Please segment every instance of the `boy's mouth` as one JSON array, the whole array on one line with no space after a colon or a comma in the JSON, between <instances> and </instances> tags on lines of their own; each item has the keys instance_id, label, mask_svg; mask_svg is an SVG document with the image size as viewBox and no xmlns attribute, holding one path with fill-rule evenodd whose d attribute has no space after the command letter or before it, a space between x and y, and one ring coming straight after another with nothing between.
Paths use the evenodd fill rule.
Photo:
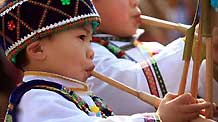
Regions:
<instances>
[{"instance_id":1,"label":"boy's mouth","mask_svg":"<svg viewBox=\"0 0 218 122\"><path fill-rule=\"evenodd\" d=\"M93 65L91 66L90 67L86 69L86 71L88 75L89 78L91 76L91 72L94 70L95 66Z\"/></svg>"},{"instance_id":2,"label":"boy's mouth","mask_svg":"<svg viewBox=\"0 0 218 122\"><path fill-rule=\"evenodd\" d=\"M141 20L140 15L142 14L138 14L134 16L135 21L137 25L140 25L141 24Z\"/></svg>"}]
</instances>

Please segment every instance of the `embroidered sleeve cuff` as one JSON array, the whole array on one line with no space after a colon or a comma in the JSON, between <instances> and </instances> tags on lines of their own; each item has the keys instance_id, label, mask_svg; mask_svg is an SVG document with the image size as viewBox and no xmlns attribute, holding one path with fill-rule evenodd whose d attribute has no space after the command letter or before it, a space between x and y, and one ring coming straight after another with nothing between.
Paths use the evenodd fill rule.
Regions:
<instances>
[{"instance_id":1,"label":"embroidered sleeve cuff","mask_svg":"<svg viewBox=\"0 0 218 122\"><path fill-rule=\"evenodd\" d=\"M145 116L145 122L149 121L150 122L162 122L158 114L154 113L145 113L144 118Z\"/></svg>"}]
</instances>

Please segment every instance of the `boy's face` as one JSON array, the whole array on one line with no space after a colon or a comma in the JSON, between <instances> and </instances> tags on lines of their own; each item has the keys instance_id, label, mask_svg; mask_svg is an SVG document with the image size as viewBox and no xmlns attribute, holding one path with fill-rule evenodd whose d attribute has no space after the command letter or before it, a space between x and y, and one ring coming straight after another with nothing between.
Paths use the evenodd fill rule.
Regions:
<instances>
[{"instance_id":1,"label":"boy's face","mask_svg":"<svg viewBox=\"0 0 218 122\"><path fill-rule=\"evenodd\" d=\"M134 34L135 34L137 28L140 23L140 15L141 13L138 7L138 3L137 0L93 0L95 6L101 17L102 21L99 30L105 33L111 34L124 37L127 36L131 36Z\"/></svg>"},{"instance_id":2,"label":"boy's face","mask_svg":"<svg viewBox=\"0 0 218 122\"><path fill-rule=\"evenodd\" d=\"M56 73L62 75L82 81L86 81L86 80L90 75L91 71L94 69L94 65L92 61L93 57L94 57L94 53L90 46L90 41L92 38L92 27L91 25L87 25L85 26L66 31L60 33L56 35L52 36L51 40L45 41L43 43L44 53L46 54L45 65L46 63L46 68L48 72Z\"/></svg>"}]
</instances>

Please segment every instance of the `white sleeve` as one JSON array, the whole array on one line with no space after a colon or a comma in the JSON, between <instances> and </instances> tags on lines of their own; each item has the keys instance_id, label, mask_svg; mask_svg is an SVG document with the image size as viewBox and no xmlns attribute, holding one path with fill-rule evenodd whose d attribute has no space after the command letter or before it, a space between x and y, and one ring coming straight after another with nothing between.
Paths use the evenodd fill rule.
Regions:
<instances>
[{"instance_id":1,"label":"white sleeve","mask_svg":"<svg viewBox=\"0 0 218 122\"><path fill-rule=\"evenodd\" d=\"M184 42L182 38L178 38L180 39L175 40L166 46L159 54L154 56L155 59L157 63L164 81L168 92L177 93L178 93L178 91L180 83L184 65L183 56L183 52L185 43ZM187 79L186 88L186 92L188 92L190 91L192 70L193 66L193 61L191 60L190 62L188 74Z\"/></svg>"},{"instance_id":2,"label":"white sleeve","mask_svg":"<svg viewBox=\"0 0 218 122\"><path fill-rule=\"evenodd\" d=\"M95 53L94 62L96 66L95 70L100 72L129 86L138 90L144 91L150 93L150 90L145 76L140 65L129 60L122 59L118 59L110 52L104 47L98 44L92 43L92 47ZM183 67L184 62L182 59L184 44L184 42L181 37L168 45L164 48L162 48L160 53L154 56L162 76L168 92L178 93L178 90L181 78ZM138 112L152 112L156 110L153 107L139 100L135 97L110 86L95 78L91 77L89 80L89 83L93 83L93 87L92 91L98 95L105 99L115 112L119 114L130 114ZM188 85L187 91L189 91L190 85L189 86L191 73L191 67L190 69L187 83ZM162 96L158 83L157 83L160 96ZM119 104L121 100L126 102ZM192 61L190 65L192 67Z\"/></svg>"},{"instance_id":3,"label":"white sleeve","mask_svg":"<svg viewBox=\"0 0 218 122\"><path fill-rule=\"evenodd\" d=\"M205 96L205 85L206 81L205 83L206 77L206 73L205 75L206 71L206 61L205 59L202 63L201 67L200 67L199 82L199 86L198 93L199 91L199 96L204 98ZM214 78L213 80L213 102L214 102L218 103L218 94L217 96L218 83Z\"/></svg>"},{"instance_id":4,"label":"white sleeve","mask_svg":"<svg viewBox=\"0 0 218 122\"><path fill-rule=\"evenodd\" d=\"M127 60L123 59L118 59L110 52L104 47L98 44L94 43L92 43L92 47L95 53L94 62L96 67L95 70L102 73L107 76L112 77L112 78L121 82L133 88L150 93L146 78L145 77L141 67L140 64ZM118 114L131 114L140 112L141 113L146 111L147 112L151 112L155 111L154 107L151 106L145 103L133 96L109 85L93 77L92 77L88 79L89 85L90 83L93 87L92 91L96 94L100 96L105 100L108 105L112 107L113 111ZM122 101L126 101L121 104L118 104Z\"/></svg>"},{"instance_id":5,"label":"white sleeve","mask_svg":"<svg viewBox=\"0 0 218 122\"><path fill-rule=\"evenodd\" d=\"M18 122L143 122L147 119L151 119L158 120L158 117L151 113L151 114L147 113L143 114L138 114L130 116L117 116L109 117L105 119L99 117L95 117L89 116L84 112L77 108L75 104L65 99L65 98L58 94L54 92L45 90L37 89L33 89L24 94L24 95L21 99L20 103L18 106Z\"/></svg>"},{"instance_id":6,"label":"white sleeve","mask_svg":"<svg viewBox=\"0 0 218 122\"><path fill-rule=\"evenodd\" d=\"M95 70L100 72L121 82L133 88L144 91L150 93L147 81L141 69L140 65L128 60L122 59L118 59L110 52L104 47L98 44L93 43L92 46L95 53L94 62L96 66ZM168 92L177 93L179 88L180 83L183 70L184 62L182 59L183 55L184 46L185 44L183 38L180 38L172 42L162 49L160 53L154 56L166 86ZM138 112L145 112L143 111L150 112L155 110L152 107L142 102L136 98L113 87L95 78L91 77L88 82L93 84L93 91L98 95L105 99L107 102L114 109L115 113L122 114L130 114ZM204 97L204 87L205 77L203 67L201 67L201 71L199 75L199 93L200 97ZM187 80L186 88L186 92L189 92L191 87L192 70L193 66L193 62L191 59L190 63ZM215 89L218 89L218 84L214 79L214 93L216 93ZM218 102L218 96L214 94L214 100ZM119 105L120 101L128 101L120 103ZM158 90L160 94L160 89L158 89Z\"/></svg>"}]
</instances>

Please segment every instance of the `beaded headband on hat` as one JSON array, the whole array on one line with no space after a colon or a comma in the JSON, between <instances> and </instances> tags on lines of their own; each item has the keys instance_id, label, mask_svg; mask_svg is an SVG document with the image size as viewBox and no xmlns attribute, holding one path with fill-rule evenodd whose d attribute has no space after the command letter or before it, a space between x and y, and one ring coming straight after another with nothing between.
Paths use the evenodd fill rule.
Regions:
<instances>
[{"instance_id":1,"label":"beaded headband on hat","mask_svg":"<svg viewBox=\"0 0 218 122\"><path fill-rule=\"evenodd\" d=\"M100 18L98 13L93 5L91 0L14 0L13 2L9 2L8 4L1 8L0 13L0 44L4 50L7 57L12 63L16 63L16 55L23 49L32 42L37 40L50 34L70 29L77 26L87 24L89 23L92 24L94 32L100 22Z\"/></svg>"}]
</instances>

